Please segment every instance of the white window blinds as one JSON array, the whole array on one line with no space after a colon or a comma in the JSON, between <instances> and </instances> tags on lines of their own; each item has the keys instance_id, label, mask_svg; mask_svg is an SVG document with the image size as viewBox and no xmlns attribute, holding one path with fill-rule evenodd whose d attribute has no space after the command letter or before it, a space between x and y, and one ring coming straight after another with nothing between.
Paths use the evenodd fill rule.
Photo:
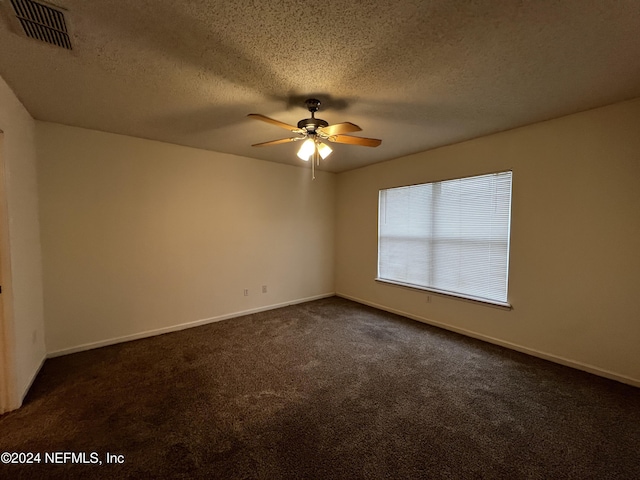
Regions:
<instances>
[{"instance_id":1,"label":"white window blinds","mask_svg":"<svg viewBox=\"0 0 640 480\"><path fill-rule=\"evenodd\" d=\"M378 279L496 303L507 303L512 171L383 190L379 195Z\"/></svg>"}]
</instances>

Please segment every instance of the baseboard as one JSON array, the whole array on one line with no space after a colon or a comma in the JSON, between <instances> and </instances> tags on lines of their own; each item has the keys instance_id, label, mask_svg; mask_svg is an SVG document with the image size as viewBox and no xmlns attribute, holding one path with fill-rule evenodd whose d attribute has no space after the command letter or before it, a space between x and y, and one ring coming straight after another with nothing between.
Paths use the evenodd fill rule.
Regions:
<instances>
[{"instance_id":1,"label":"baseboard","mask_svg":"<svg viewBox=\"0 0 640 480\"><path fill-rule=\"evenodd\" d=\"M140 339L177 331L217 322L283 307L335 296L335 292L332 292L270 305L213 317L162 328L137 333L109 339L58 350L47 353L47 358L51 358L116 344Z\"/></svg>"},{"instance_id":2,"label":"baseboard","mask_svg":"<svg viewBox=\"0 0 640 480\"><path fill-rule=\"evenodd\" d=\"M26 396L27 395L35 380L43 366L47 356L45 355L40 361L40 363L38 367L34 372L25 388L23 390L20 396L20 405L18 405L18 407L22 405Z\"/></svg>"},{"instance_id":3,"label":"baseboard","mask_svg":"<svg viewBox=\"0 0 640 480\"><path fill-rule=\"evenodd\" d=\"M427 324L494 344L549 361L573 368L633 386L640 387L640 380L625 376L591 365L527 347L457 327L449 325L426 318L407 312L382 305L352 296L337 292L336 296L392 313L396 314Z\"/></svg>"}]
</instances>

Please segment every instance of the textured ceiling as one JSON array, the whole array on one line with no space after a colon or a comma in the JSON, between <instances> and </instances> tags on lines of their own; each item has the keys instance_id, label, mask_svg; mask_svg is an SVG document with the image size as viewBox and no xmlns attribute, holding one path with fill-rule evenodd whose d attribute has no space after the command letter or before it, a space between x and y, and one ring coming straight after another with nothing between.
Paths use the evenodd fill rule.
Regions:
<instances>
[{"instance_id":1,"label":"textured ceiling","mask_svg":"<svg viewBox=\"0 0 640 480\"><path fill-rule=\"evenodd\" d=\"M332 123L351 121L364 129L357 135L383 139L379 148L332 144L335 153L322 163L324 169L336 172L640 96L640 2L636 0L474 0L341 0L311 3L292 0L259 1L163 0L54 0L54 4L65 9L73 48L72 52L17 35L9 16L12 11L9 0L0 0L0 73L35 119L66 124L296 165L302 163L295 155L296 143L257 148L250 144L289 136L286 130L245 117L249 113L259 113L293 124L308 116L303 100L313 95L324 102L318 116Z\"/></svg>"}]
</instances>

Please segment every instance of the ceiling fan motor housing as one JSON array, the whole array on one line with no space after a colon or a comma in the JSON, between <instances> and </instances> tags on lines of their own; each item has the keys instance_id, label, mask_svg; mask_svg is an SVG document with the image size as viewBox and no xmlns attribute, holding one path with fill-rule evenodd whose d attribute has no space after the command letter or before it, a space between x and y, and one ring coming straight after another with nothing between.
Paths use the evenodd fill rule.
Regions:
<instances>
[{"instance_id":1,"label":"ceiling fan motor housing","mask_svg":"<svg viewBox=\"0 0 640 480\"><path fill-rule=\"evenodd\" d=\"M315 118L309 118L308 119L304 119L298 122L297 127L305 130L310 134L314 134L318 128L324 127L328 126L328 122L324 120Z\"/></svg>"}]
</instances>

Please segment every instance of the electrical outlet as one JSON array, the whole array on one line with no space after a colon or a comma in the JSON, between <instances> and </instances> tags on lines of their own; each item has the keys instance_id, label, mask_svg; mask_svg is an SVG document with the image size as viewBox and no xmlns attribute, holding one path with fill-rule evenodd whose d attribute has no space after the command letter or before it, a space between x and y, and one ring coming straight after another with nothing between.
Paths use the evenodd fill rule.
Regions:
<instances>
[{"instance_id":1,"label":"electrical outlet","mask_svg":"<svg viewBox=\"0 0 640 480\"><path fill-rule=\"evenodd\" d=\"M262 293L267 293L267 285L263 285L262 288Z\"/></svg>"},{"instance_id":2,"label":"electrical outlet","mask_svg":"<svg viewBox=\"0 0 640 480\"><path fill-rule=\"evenodd\" d=\"M244 296L248 296L249 295L249 291L248 289L244 289Z\"/></svg>"},{"instance_id":3,"label":"electrical outlet","mask_svg":"<svg viewBox=\"0 0 640 480\"><path fill-rule=\"evenodd\" d=\"M431 303L431 295L427 295L426 298L426 303Z\"/></svg>"}]
</instances>

